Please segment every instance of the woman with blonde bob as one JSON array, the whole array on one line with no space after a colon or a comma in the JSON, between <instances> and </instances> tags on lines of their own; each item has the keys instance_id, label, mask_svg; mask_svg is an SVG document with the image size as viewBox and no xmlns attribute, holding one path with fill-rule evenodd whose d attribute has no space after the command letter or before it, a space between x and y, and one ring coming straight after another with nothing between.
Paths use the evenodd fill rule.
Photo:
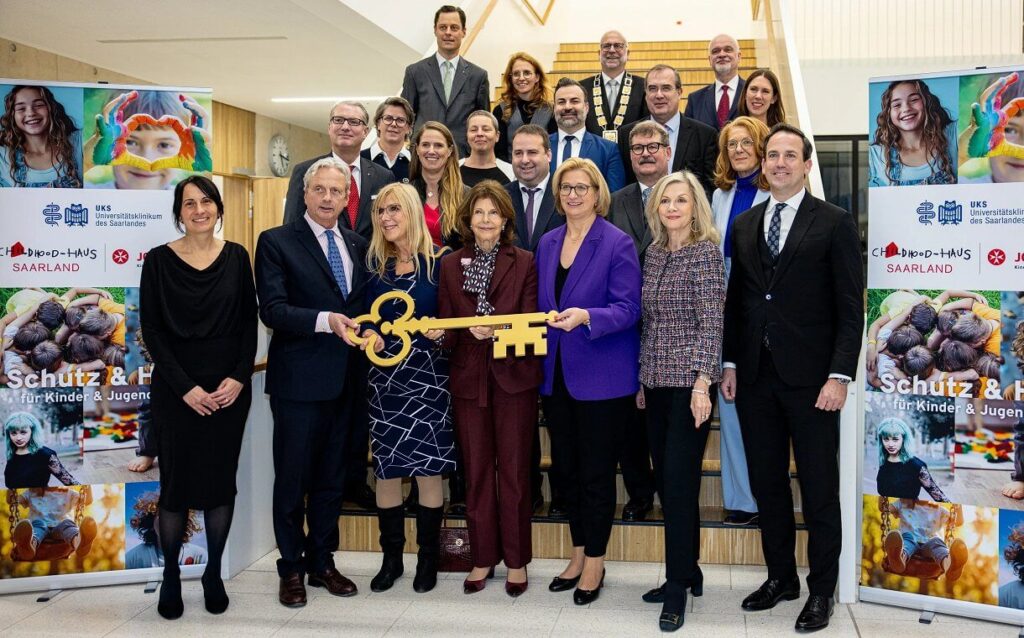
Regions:
<instances>
[{"instance_id":1,"label":"woman with blonde bob","mask_svg":"<svg viewBox=\"0 0 1024 638\"><path fill-rule=\"evenodd\" d=\"M732 254L731 232L734 219L741 213L767 199L769 195L769 186L766 176L761 172L764 144L770 130L760 119L741 115L725 125L719 135L719 151L715 172L716 189L712 196L711 210L720 236L724 260L726 282L730 271ZM745 454L735 403L720 397L719 410L721 445L723 497L726 513L724 524L732 526L752 526L758 521L758 510L750 487Z\"/></svg>"},{"instance_id":2,"label":"woman with blonde bob","mask_svg":"<svg viewBox=\"0 0 1024 638\"><path fill-rule=\"evenodd\" d=\"M557 125L554 119L551 101L551 90L547 82L547 77L539 61L528 53L516 52L511 55L502 76L504 90L492 112L499 122L499 137L495 150L497 157L511 162L511 142L516 131L524 124L534 124L546 129L549 134L557 132Z\"/></svg>"},{"instance_id":3,"label":"woman with blonde bob","mask_svg":"<svg viewBox=\"0 0 1024 638\"><path fill-rule=\"evenodd\" d=\"M687 170L665 176L656 183L644 211L652 234L652 244L648 247L643 271L642 318L638 405L645 407L655 480L662 502L665 520L666 583L647 595L664 601L659 623L663 631L673 631L682 626L688 587L694 596L702 595L702 573L699 567L699 497L703 456L707 441L715 384L720 380L725 290L723 259L718 247L719 238L704 191L696 176Z\"/></svg>"},{"instance_id":4,"label":"woman with blonde bob","mask_svg":"<svg viewBox=\"0 0 1024 638\"><path fill-rule=\"evenodd\" d=\"M411 144L413 150L409 171L410 182L422 203L421 207L429 233L428 237L438 246L461 247L461 241L458 226L458 210L462 200L468 190L462 181L459 163L458 148L450 131L443 123L428 120L413 136Z\"/></svg>"},{"instance_id":5,"label":"woman with blonde bob","mask_svg":"<svg viewBox=\"0 0 1024 638\"><path fill-rule=\"evenodd\" d=\"M368 410L376 486L381 548L384 554L381 569L371 582L372 591L386 591L403 572L404 512L402 505L402 478L414 476L419 489L417 524L418 561L413 587L420 594L431 590L436 584L443 499L442 475L456 468L448 386L448 363L439 346L445 331L433 330L413 337L411 352L397 365L390 367L371 366L369 373ZM382 188L375 201L372 222L373 232L367 255L367 267L372 276L367 288L368 305L387 292L401 289L413 298L416 317L437 316L440 253L432 242L422 212L423 206L412 185L394 182ZM363 333L370 338L361 346L392 357L401 349L401 343L396 337L383 338L368 325ZM405 310L404 304L392 301L382 305L380 323L396 320Z\"/></svg>"}]
</instances>

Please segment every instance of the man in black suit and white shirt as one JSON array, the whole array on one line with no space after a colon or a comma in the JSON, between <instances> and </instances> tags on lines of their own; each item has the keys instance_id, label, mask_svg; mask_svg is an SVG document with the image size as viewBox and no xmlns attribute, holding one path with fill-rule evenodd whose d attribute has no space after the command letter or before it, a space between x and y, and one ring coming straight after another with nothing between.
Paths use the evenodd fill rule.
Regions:
<instances>
[{"instance_id":1,"label":"man in black suit and white shirt","mask_svg":"<svg viewBox=\"0 0 1024 638\"><path fill-rule=\"evenodd\" d=\"M274 460L273 525L281 557L277 563L280 603L291 608L306 605L305 574L311 586L324 587L334 596L356 595L356 585L337 571L332 557L339 544L338 518L341 512L345 457L345 441L355 397L366 392L366 373L352 361L361 356L347 344L346 328L359 328L351 318L364 312L367 275L364 264L367 241L337 222L348 199L348 165L330 156L314 163L303 176L306 213L295 221L263 232L257 242L255 273L262 322L274 331L269 347L266 384L274 420Z\"/></svg>"},{"instance_id":2,"label":"man in black suit and white shirt","mask_svg":"<svg viewBox=\"0 0 1024 638\"><path fill-rule=\"evenodd\" d=\"M738 76L738 69L741 53L737 40L730 35L720 34L709 42L709 62L716 77L715 82L692 92L688 97L684 115L695 119L712 127L717 131L721 129L724 123L736 117L739 101L745 85L744 79Z\"/></svg>"},{"instance_id":3,"label":"man in black suit and white shirt","mask_svg":"<svg viewBox=\"0 0 1024 638\"><path fill-rule=\"evenodd\" d=\"M740 419L752 490L759 509L762 546L769 578L741 604L748 611L771 609L781 600L794 600L801 595L795 560L795 524L788 466L791 445L801 487L803 516L809 530L809 598L795 624L799 631L826 627L832 612L842 534L839 495L839 411L846 401L848 384L855 375L864 324L864 287L858 230L851 214L805 192L804 180L811 167L812 144L798 128L778 123L766 139L762 169L770 185L770 198L735 218L732 234L732 264L726 299L722 392L726 399L735 400Z\"/></svg>"},{"instance_id":4,"label":"man in black suit and white shirt","mask_svg":"<svg viewBox=\"0 0 1024 638\"><path fill-rule=\"evenodd\" d=\"M586 92L589 108L586 123L587 130L596 135L601 135L613 142L617 141L617 132L622 126L647 117L648 113L645 100L644 79L625 72L628 58L628 43L619 31L609 31L602 36L599 49L601 73L584 79L580 82Z\"/></svg>"},{"instance_id":5,"label":"man in black suit and white shirt","mask_svg":"<svg viewBox=\"0 0 1024 638\"><path fill-rule=\"evenodd\" d=\"M328 126L328 133L331 143L331 153L296 164L291 176L285 203L283 223L287 224L302 217L305 212L303 178L308 168L321 159L332 156L348 166L350 175L348 197L339 220L342 225L369 240L372 233L372 205L378 191L385 185L396 181L393 172L360 155L361 146L369 131L368 113L361 103L354 101L342 101L332 106Z\"/></svg>"},{"instance_id":6,"label":"man in black suit and white shirt","mask_svg":"<svg viewBox=\"0 0 1024 638\"><path fill-rule=\"evenodd\" d=\"M457 144L460 158L468 157L470 150L467 142L466 121L471 113L478 110L490 110L490 92L487 72L460 56L461 44L466 34L466 16L462 8L444 4L435 14L434 29L438 53L406 67L401 96L411 104L416 116L414 133L428 121L437 121L442 123L450 130Z\"/></svg>"},{"instance_id":7,"label":"man in black suit and white shirt","mask_svg":"<svg viewBox=\"0 0 1024 638\"><path fill-rule=\"evenodd\" d=\"M516 180L505 186L511 197L516 219L516 246L534 253L541 235L565 223L564 217L555 213L554 200L555 195L550 188L550 169L551 153L549 137L545 129L534 124L526 124L517 129L511 144L511 155L513 170Z\"/></svg>"},{"instance_id":8,"label":"man in black suit and white shirt","mask_svg":"<svg viewBox=\"0 0 1024 638\"><path fill-rule=\"evenodd\" d=\"M715 163L718 155L717 132L709 126L683 115L679 111L680 93L682 85L678 72L668 65L660 64L651 68L646 77L646 101L651 119L664 127L668 133L671 152L670 173L685 169L694 173L704 187L709 200L714 189L713 178ZM619 151L626 170L626 184L636 182L636 176L632 169L628 141L634 123L619 130Z\"/></svg>"}]
</instances>

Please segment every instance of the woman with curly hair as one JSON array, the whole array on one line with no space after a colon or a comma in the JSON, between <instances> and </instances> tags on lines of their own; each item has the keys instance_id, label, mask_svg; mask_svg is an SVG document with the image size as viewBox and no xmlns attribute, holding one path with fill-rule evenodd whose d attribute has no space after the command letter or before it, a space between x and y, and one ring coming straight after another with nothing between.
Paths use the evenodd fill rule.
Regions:
<instances>
[{"instance_id":1,"label":"woman with curly hair","mask_svg":"<svg viewBox=\"0 0 1024 638\"><path fill-rule=\"evenodd\" d=\"M131 528L143 542L125 553L125 569L163 567L165 559L161 549L157 521L159 514L159 492L150 491L140 495L133 505L134 513L129 522ZM178 565L206 564L206 549L188 542L203 529L196 511L189 512L178 560Z\"/></svg>"},{"instance_id":2,"label":"woman with curly hair","mask_svg":"<svg viewBox=\"0 0 1024 638\"><path fill-rule=\"evenodd\" d=\"M1007 545L1003 550L1003 557L1010 566L1016 578L998 588L998 606L1020 609L1024 609L1024 521L1014 526L1009 533Z\"/></svg>"},{"instance_id":3,"label":"woman with curly hair","mask_svg":"<svg viewBox=\"0 0 1024 638\"><path fill-rule=\"evenodd\" d=\"M873 142L869 148L869 186L900 186L930 184L950 184L956 182L956 123L923 80L899 80L891 83L883 93Z\"/></svg>"},{"instance_id":4,"label":"woman with curly hair","mask_svg":"<svg viewBox=\"0 0 1024 638\"><path fill-rule=\"evenodd\" d=\"M19 85L13 87L4 100L4 112L0 120L0 187L65 188L81 188L82 182L79 161L80 129L66 112L63 106L47 87Z\"/></svg>"},{"instance_id":5,"label":"woman with curly hair","mask_svg":"<svg viewBox=\"0 0 1024 638\"><path fill-rule=\"evenodd\" d=\"M554 119L551 101L551 90L547 83L547 77L538 60L524 52L515 52L509 59L502 77L503 92L492 112L499 122L499 138L495 148L496 157L506 161L511 161L511 141L517 129L524 124L534 124L546 129L549 134L557 131L557 125Z\"/></svg>"}]
</instances>

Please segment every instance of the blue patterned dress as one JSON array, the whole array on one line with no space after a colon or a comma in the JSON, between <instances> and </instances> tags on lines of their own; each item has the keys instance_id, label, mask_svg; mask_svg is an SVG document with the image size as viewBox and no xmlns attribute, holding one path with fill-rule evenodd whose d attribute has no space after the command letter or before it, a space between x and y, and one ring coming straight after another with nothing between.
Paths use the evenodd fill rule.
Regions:
<instances>
[{"instance_id":1,"label":"blue patterned dress","mask_svg":"<svg viewBox=\"0 0 1024 638\"><path fill-rule=\"evenodd\" d=\"M400 364L388 368L371 365L369 375L369 412L371 444L376 478L383 479L417 476L435 476L451 472L455 469L454 439L450 409L449 372L447 357L430 340L418 334L413 340L411 351ZM389 267L385 278L373 276L367 291L368 305L385 292L398 289L408 293L415 301L415 316L437 316L437 287L440 261L435 261L434 271L428 280L425 261L421 257L420 274L395 275L393 268ZM381 322L393 321L405 310L399 303L391 301L381 308ZM401 346L398 339L386 336L384 356L396 354Z\"/></svg>"}]
</instances>

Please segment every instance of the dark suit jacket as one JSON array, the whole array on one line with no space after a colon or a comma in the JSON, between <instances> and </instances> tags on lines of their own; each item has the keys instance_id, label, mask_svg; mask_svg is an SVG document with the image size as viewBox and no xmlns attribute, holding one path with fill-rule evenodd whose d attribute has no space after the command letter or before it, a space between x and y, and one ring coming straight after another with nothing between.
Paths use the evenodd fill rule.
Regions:
<instances>
[{"instance_id":1,"label":"dark suit jacket","mask_svg":"<svg viewBox=\"0 0 1024 638\"><path fill-rule=\"evenodd\" d=\"M360 197L355 229L351 228L346 205L339 219L343 227L354 230L368 241L372 234L372 216L373 202L378 192L383 186L396 181L391 171L365 158L360 157ZM311 165L317 161L331 155L327 154L295 165L290 180L286 197L283 224L288 224L303 217L306 211L304 200L303 177Z\"/></svg>"},{"instance_id":2,"label":"dark suit jacket","mask_svg":"<svg viewBox=\"0 0 1024 638\"><path fill-rule=\"evenodd\" d=\"M625 175L623 165L615 144L599 136L584 130L579 153L580 158L592 160L606 180L610 192L614 192L625 185ZM560 159L558 152L559 136L557 132L550 136L549 140L552 152L550 171L553 176Z\"/></svg>"},{"instance_id":3,"label":"dark suit jacket","mask_svg":"<svg viewBox=\"0 0 1024 638\"><path fill-rule=\"evenodd\" d=\"M822 386L832 372L855 378L864 322L864 284L858 232L852 214L808 194L804 196L770 279L762 265L759 242L764 242L764 218L768 201L759 204L735 218L732 233L732 264L726 297L723 360L736 363L739 380L744 383L755 383L758 374L762 337L767 333L774 365L785 383L803 387Z\"/></svg>"},{"instance_id":4,"label":"dark suit jacket","mask_svg":"<svg viewBox=\"0 0 1024 638\"><path fill-rule=\"evenodd\" d=\"M322 311L338 312L353 318L364 312L367 275L365 264L367 241L349 229L340 227L354 266L348 299L343 298L319 243L303 217L294 222L264 231L259 237L255 259L255 276L260 305L259 314L263 323L274 331L270 344L267 363L266 392L277 397L298 401L318 401L336 398L341 394L347 370L353 364L348 357L361 355L333 333L316 333L315 329L317 316Z\"/></svg>"},{"instance_id":5,"label":"dark suit jacket","mask_svg":"<svg viewBox=\"0 0 1024 638\"><path fill-rule=\"evenodd\" d=\"M685 116L695 119L710 126L716 130L720 130L717 115L718 104L715 100L715 84L713 83L690 93L684 112ZM740 96L742 96L746 80L739 78L735 96L730 96L732 102L727 120L731 120L736 117Z\"/></svg>"},{"instance_id":6,"label":"dark suit jacket","mask_svg":"<svg viewBox=\"0 0 1024 638\"><path fill-rule=\"evenodd\" d=\"M645 252L652 241L652 235L647 222L642 204L641 186L637 181L613 193L611 197L611 203L607 219L624 232L632 239L637 250L641 264L643 264Z\"/></svg>"},{"instance_id":7,"label":"dark suit jacket","mask_svg":"<svg viewBox=\"0 0 1024 638\"><path fill-rule=\"evenodd\" d=\"M492 372L502 390L511 395L537 389L542 380L541 358L536 356L515 357L511 351L505 359L494 359L491 340L478 340L467 330L448 330L443 344L450 349L450 388L453 396L462 399L476 399L486 393ZM537 312L537 275L532 253L513 246L505 246L499 249L488 293L488 300L495 309L494 314L511 314ZM477 295L465 292L462 259L473 259L473 247L465 247L444 257L441 262L438 294L439 318L476 316Z\"/></svg>"},{"instance_id":8,"label":"dark suit jacket","mask_svg":"<svg viewBox=\"0 0 1024 638\"><path fill-rule=\"evenodd\" d=\"M539 203L534 206L539 206L532 236L528 243L526 237L527 226L520 182L514 181L504 186L511 198L516 220L516 233L515 246L531 252L535 252L540 239L545 233L565 223L565 218L555 210L554 199L551 180L549 179L543 195Z\"/></svg>"},{"instance_id":9,"label":"dark suit jacket","mask_svg":"<svg viewBox=\"0 0 1024 638\"><path fill-rule=\"evenodd\" d=\"M432 55L407 67L404 74L401 96L409 101L416 115L415 130L419 130L426 121L439 121L449 128L459 149L459 157L466 157L470 154L467 140L466 121L469 115L476 110L490 110L490 93L488 77L486 71L461 57L455 70L449 101L445 102L442 77L436 57Z\"/></svg>"},{"instance_id":10,"label":"dark suit jacket","mask_svg":"<svg viewBox=\"0 0 1024 638\"><path fill-rule=\"evenodd\" d=\"M704 187L709 201L714 189L713 175L718 154L718 132L703 123L681 115L676 144L677 148L673 148L673 157L670 172L676 172L685 169L694 173ZM618 146L626 174L626 183L636 183L636 177L632 169L629 147L629 134L636 123L624 127L619 131Z\"/></svg>"},{"instance_id":11,"label":"dark suit jacket","mask_svg":"<svg viewBox=\"0 0 1024 638\"><path fill-rule=\"evenodd\" d=\"M618 110L618 106L622 98L622 85L618 86L619 92L614 105L609 104L602 77L600 73L595 76L590 76L580 81L584 89L589 106L589 110L586 121L586 129L590 132L600 136L603 130L599 124L593 94L593 90L595 78L601 83L602 109L606 118L606 130L614 130L614 117ZM645 81L643 77L630 74L632 78L632 84L630 97L626 106L622 126L649 116L645 98Z\"/></svg>"}]
</instances>

